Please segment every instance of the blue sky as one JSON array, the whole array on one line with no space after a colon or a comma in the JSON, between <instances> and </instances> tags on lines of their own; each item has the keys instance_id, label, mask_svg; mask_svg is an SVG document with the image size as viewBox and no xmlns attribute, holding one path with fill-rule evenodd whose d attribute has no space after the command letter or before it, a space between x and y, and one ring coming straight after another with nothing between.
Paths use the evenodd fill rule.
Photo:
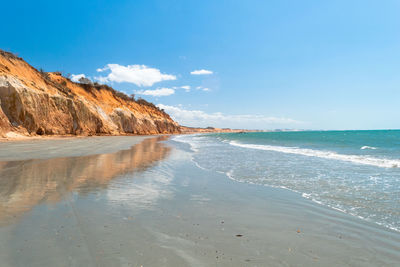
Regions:
<instances>
[{"instance_id":1,"label":"blue sky","mask_svg":"<svg viewBox=\"0 0 400 267\"><path fill-rule=\"evenodd\" d=\"M157 1L145 0L138 1L7 1L2 4L2 20L0 48L16 52L35 67L51 71L58 70L76 75L81 74L110 84L117 89L140 96L163 107L179 122L186 125L263 129L286 128L321 129L367 129L400 128L400 15L400 1L306 1L250 1ZM196 76L190 72L204 70L213 72Z\"/></svg>"}]
</instances>

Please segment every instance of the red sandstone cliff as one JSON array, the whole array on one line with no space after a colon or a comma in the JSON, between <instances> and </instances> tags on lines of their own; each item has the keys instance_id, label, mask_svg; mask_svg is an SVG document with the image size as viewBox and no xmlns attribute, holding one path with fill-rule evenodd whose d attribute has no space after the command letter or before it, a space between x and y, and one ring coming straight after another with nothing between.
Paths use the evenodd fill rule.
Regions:
<instances>
[{"instance_id":1,"label":"red sandstone cliff","mask_svg":"<svg viewBox=\"0 0 400 267\"><path fill-rule=\"evenodd\" d=\"M128 134L147 134L180 133L180 126L175 122L164 112L146 101L136 101L117 91L105 85L88 85L75 83L57 73L40 72L31 66L22 59L10 53L0 50L0 137L14 137L20 135L30 136L41 135L84 135L107 134L113 135Z\"/></svg>"}]
</instances>

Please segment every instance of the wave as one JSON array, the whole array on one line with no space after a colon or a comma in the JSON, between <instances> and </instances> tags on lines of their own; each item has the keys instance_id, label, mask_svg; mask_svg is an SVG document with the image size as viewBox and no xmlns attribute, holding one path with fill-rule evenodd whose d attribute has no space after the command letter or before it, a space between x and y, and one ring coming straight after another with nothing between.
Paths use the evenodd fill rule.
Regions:
<instances>
[{"instance_id":1,"label":"wave","mask_svg":"<svg viewBox=\"0 0 400 267\"><path fill-rule=\"evenodd\" d=\"M343 213L356 217L365 221L373 222L377 224L397 232L400 232L400 228L396 226L395 226L391 223L379 222L371 220L368 216L362 216L347 209L343 207L331 204L325 203L323 202L325 201L320 201L311 196L313 195L312 194L302 193L302 197L311 200L311 201L320 205L328 207Z\"/></svg>"},{"instance_id":2,"label":"wave","mask_svg":"<svg viewBox=\"0 0 400 267\"><path fill-rule=\"evenodd\" d=\"M171 140L189 144L192 152L190 159L197 167L203 170L216 172L224 175L231 180L242 183L265 186L287 190L300 194L303 198L308 199L314 203L320 205L348 214L367 221L372 222L394 231L400 232L400 228L397 223L388 217L380 218L380 215L373 212L373 210L363 214L353 210L352 206L346 206L346 203L339 201L328 201L323 195L319 195L317 189L314 193L300 187L298 189L296 185L287 185L255 179L250 180L236 173L236 165L226 169L224 164L222 169L209 166L210 161L202 162L202 157L198 158L195 155L203 152L202 147L208 147L216 144L213 139L206 138L197 136L193 138L194 136L185 135L183 136L176 136ZM308 149L304 149L297 147L291 147L249 144L245 144L220 137L216 139L224 144L251 149L255 149L272 151L295 154L314 157L344 161L387 168L400 167L400 159L384 159L363 155L350 155L340 154L330 151ZM219 161L212 161L218 166L222 167ZM204 152L210 153L210 149ZM374 149L369 147L363 149Z\"/></svg>"},{"instance_id":3,"label":"wave","mask_svg":"<svg viewBox=\"0 0 400 267\"><path fill-rule=\"evenodd\" d=\"M338 160L350 162L359 164L368 165L386 168L400 168L400 160L390 159L384 159L364 156L339 154L335 152L300 148L294 147L275 146L267 145L245 144L240 143L232 140L229 144L234 146L252 149L281 152L284 153L295 154L313 157Z\"/></svg>"},{"instance_id":4,"label":"wave","mask_svg":"<svg viewBox=\"0 0 400 267\"><path fill-rule=\"evenodd\" d=\"M313 194L309 193L305 193L282 185L264 184L246 180L238 179L233 176L233 168L227 172L217 171L219 173L226 175L230 179L237 182L250 184L255 185L260 185L269 187L273 188L277 188L291 191L295 193L300 194L303 198L308 199L313 202L319 205L327 207L349 215L354 216L365 221L369 221L398 232L400 232L400 227L394 226L392 223L378 222L371 220L367 217L362 216L347 209L337 204L333 204L327 203L323 200L317 200Z\"/></svg>"},{"instance_id":5,"label":"wave","mask_svg":"<svg viewBox=\"0 0 400 267\"><path fill-rule=\"evenodd\" d=\"M365 150L363 149L370 149L374 150L378 148L370 146L369 146L363 146L359 149Z\"/></svg>"}]
</instances>

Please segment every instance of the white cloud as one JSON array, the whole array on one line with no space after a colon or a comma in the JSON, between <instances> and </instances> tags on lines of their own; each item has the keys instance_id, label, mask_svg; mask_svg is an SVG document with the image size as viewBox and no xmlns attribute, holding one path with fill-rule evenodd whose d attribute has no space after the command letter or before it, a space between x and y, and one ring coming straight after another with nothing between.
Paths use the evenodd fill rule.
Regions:
<instances>
[{"instance_id":1,"label":"white cloud","mask_svg":"<svg viewBox=\"0 0 400 267\"><path fill-rule=\"evenodd\" d=\"M170 88L156 88L158 89L150 90L142 90L134 92L137 94L144 95L155 96L153 97L167 96L171 95L175 93L175 90Z\"/></svg>"},{"instance_id":2,"label":"white cloud","mask_svg":"<svg viewBox=\"0 0 400 267\"><path fill-rule=\"evenodd\" d=\"M189 92L191 88L191 87L187 85L185 86L184 86L179 87L183 89L187 92Z\"/></svg>"},{"instance_id":3,"label":"white cloud","mask_svg":"<svg viewBox=\"0 0 400 267\"><path fill-rule=\"evenodd\" d=\"M86 78L85 74L78 74L74 75L76 74L71 74L71 80L74 82L79 82L79 79L84 78Z\"/></svg>"},{"instance_id":4,"label":"white cloud","mask_svg":"<svg viewBox=\"0 0 400 267\"><path fill-rule=\"evenodd\" d=\"M173 86L172 88L177 90L178 89L183 89L187 92L190 92L191 86L187 85L183 86Z\"/></svg>"},{"instance_id":5,"label":"white cloud","mask_svg":"<svg viewBox=\"0 0 400 267\"><path fill-rule=\"evenodd\" d=\"M213 74L213 71L202 69L200 70L195 70L191 72L190 73L190 74L195 75L208 75Z\"/></svg>"},{"instance_id":6,"label":"white cloud","mask_svg":"<svg viewBox=\"0 0 400 267\"><path fill-rule=\"evenodd\" d=\"M97 80L103 83L108 82L119 82L117 83L125 82L132 83L138 86L151 86L156 83L167 80L176 80L176 75L165 74L161 73L159 69L148 67L144 65L129 65L125 66L117 64L107 64L106 67L97 69L98 72L111 71L107 76L96 77Z\"/></svg>"},{"instance_id":7,"label":"white cloud","mask_svg":"<svg viewBox=\"0 0 400 267\"><path fill-rule=\"evenodd\" d=\"M290 128L302 123L293 119L282 117L276 117L260 115L226 115L220 112L214 113L209 113L199 110L187 110L180 107L158 104L158 107L165 110L172 118L182 125L196 127L206 127L210 126L223 128L227 127L232 128L261 129L285 128L289 127Z\"/></svg>"},{"instance_id":8,"label":"white cloud","mask_svg":"<svg viewBox=\"0 0 400 267\"><path fill-rule=\"evenodd\" d=\"M211 89L205 87L199 86L197 86L196 89L198 90L207 91L211 91Z\"/></svg>"}]
</instances>

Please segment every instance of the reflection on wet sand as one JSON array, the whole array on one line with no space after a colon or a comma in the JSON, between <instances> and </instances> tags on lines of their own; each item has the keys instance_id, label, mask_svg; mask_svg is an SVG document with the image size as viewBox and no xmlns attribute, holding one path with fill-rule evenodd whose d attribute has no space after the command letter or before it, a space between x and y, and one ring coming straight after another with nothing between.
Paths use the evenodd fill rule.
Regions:
<instances>
[{"instance_id":1,"label":"reflection on wet sand","mask_svg":"<svg viewBox=\"0 0 400 267\"><path fill-rule=\"evenodd\" d=\"M149 138L134 146L128 150L124 150L109 154L92 155L88 156L78 157L56 158L44 160L35 159L20 161L0 162L0 224L7 224L15 220L38 204L44 202L55 203L66 197L69 193L74 192L82 194L96 190L100 190L107 187L110 181L126 173L142 171L152 166L157 162L166 158L170 152L170 148L159 142L168 139L167 135L162 137Z\"/></svg>"}]
</instances>

